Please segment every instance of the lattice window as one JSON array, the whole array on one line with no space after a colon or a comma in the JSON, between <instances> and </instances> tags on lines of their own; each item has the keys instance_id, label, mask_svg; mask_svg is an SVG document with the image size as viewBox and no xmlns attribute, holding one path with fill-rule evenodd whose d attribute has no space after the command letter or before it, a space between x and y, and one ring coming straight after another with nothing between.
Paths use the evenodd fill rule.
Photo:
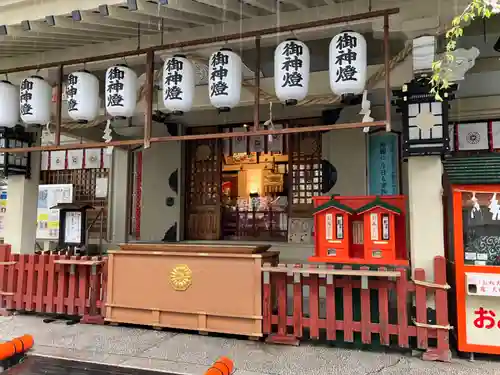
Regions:
<instances>
[{"instance_id":1,"label":"lattice window","mask_svg":"<svg viewBox=\"0 0 500 375\"><path fill-rule=\"evenodd\" d=\"M289 135L290 145L291 194L291 210L293 215L299 212L309 213L313 210L312 197L321 195L322 185L321 140L321 134L319 133L301 133Z\"/></svg>"}]
</instances>

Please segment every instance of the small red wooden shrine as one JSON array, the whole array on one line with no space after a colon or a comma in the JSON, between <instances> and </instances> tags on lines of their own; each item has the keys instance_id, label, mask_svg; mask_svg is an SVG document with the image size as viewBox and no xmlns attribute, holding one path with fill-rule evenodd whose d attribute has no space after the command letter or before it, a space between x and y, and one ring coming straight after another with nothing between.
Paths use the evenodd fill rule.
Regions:
<instances>
[{"instance_id":1,"label":"small red wooden shrine","mask_svg":"<svg viewBox=\"0 0 500 375\"><path fill-rule=\"evenodd\" d=\"M355 211L349 207L344 205L336 200L332 199L315 209L314 216L314 220L316 231L315 237L317 252L316 256L323 258L331 259L337 262L347 262L350 257L350 249L349 245L352 241L351 224L351 219Z\"/></svg>"},{"instance_id":2,"label":"small red wooden shrine","mask_svg":"<svg viewBox=\"0 0 500 375\"><path fill-rule=\"evenodd\" d=\"M313 198L315 209L314 217L315 223L315 254L308 260L312 262L329 263L342 263L349 264L409 266L406 238L406 196L333 196L322 196ZM372 228L370 220L377 217L377 226L378 240L372 239ZM343 239L336 239L338 228L342 227Z\"/></svg>"},{"instance_id":3,"label":"small red wooden shrine","mask_svg":"<svg viewBox=\"0 0 500 375\"><path fill-rule=\"evenodd\" d=\"M396 248L395 217L400 215L401 211L397 208L385 202L378 198L359 209L355 213L363 216L364 230L364 259L371 264L393 264L396 259Z\"/></svg>"}]
</instances>

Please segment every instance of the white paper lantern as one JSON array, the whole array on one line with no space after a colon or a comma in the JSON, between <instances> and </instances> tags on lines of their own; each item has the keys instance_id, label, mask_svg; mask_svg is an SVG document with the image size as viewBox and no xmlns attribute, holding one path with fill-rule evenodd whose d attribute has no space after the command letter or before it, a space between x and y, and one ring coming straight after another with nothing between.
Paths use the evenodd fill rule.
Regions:
<instances>
[{"instance_id":1,"label":"white paper lantern","mask_svg":"<svg viewBox=\"0 0 500 375\"><path fill-rule=\"evenodd\" d=\"M280 101L288 105L295 105L299 101L303 100L307 95L308 91L310 67L310 54L309 49L306 44L295 39L289 39L279 44L275 50L274 61L274 78L276 95Z\"/></svg>"},{"instance_id":2,"label":"white paper lantern","mask_svg":"<svg viewBox=\"0 0 500 375\"><path fill-rule=\"evenodd\" d=\"M116 65L107 69L106 74L105 96L106 98L106 112L113 117L124 118L132 117L136 109L137 91L137 76L135 72L127 66L120 65Z\"/></svg>"},{"instance_id":3,"label":"white paper lantern","mask_svg":"<svg viewBox=\"0 0 500 375\"><path fill-rule=\"evenodd\" d=\"M192 108L194 96L195 87L194 68L192 64L185 56L180 55L176 55L167 59L166 58L163 68L163 102L166 109L177 115L187 112Z\"/></svg>"},{"instance_id":4,"label":"white paper lantern","mask_svg":"<svg viewBox=\"0 0 500 375\"><path fill-rule=\"evenodd\" d=\"M69 117L78 122L86 122L94 120L98 116L100 107L99 88L99 81L95 76L85 71L79 71L70 74L68 77L66 91Z\"/></svg>"},{"instance_id":5,"label":"white paper lantern","mask_svg":"<svg viewBox=\"0 0 500 375\"><path fill-rule=\"evenodd\" d=\"M41 76L32 76L22 80L20 87L20 106L21 120L26 124L47 124L50 120L51 116L52 94L52 89L48 82L46 82Z\"/></svg>"},{"instance_id":6,"label":"white paper lantern","mask_svg":"<svg viewBox=\"0 0 500 375\"><path fill-rule=\"evenodd\" d=\"M0 127L14 127L18 123L19 117L19 101L19 93L15 85L10 82L6 80L2 80L4 81L0 81L0 103L1 107L0 112Z\"/></svg>"},{"instance_id":7,"label":"white paper lantern","mask_svg":"<svg viewBox=\"0 0 500 375\"><path fill-rule=\"evenodd\" d=\"M329 66L330 86L333 93L337 95L360 95L364 90L367 77L367 47L365 38L361 34L351 31L344 31L334 37L330 43L329 50Z\"/></svg>"},{"instance_id":8,"label":"white paper lantern","mask_svg":"<svg viewBox=\"0 0 500 375\"><path fill-rule=\"evenodd\" d=\"M211 104L222 112L227 111L236 106L240 101L242 81L242 62L240 57L229 49L224 48L219 51L212 54L209 61L209 96Z\"/></svg>"}]
</instances>

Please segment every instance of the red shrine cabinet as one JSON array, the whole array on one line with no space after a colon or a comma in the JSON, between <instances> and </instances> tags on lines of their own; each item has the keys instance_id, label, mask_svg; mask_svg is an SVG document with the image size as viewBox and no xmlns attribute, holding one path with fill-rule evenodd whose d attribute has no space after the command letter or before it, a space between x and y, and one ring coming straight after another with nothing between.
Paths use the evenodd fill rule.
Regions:
<instances>
[{"instance_id":1,"label":"red shrine cabinet","mask_svg":"<svg viewBox=\"0 0 500 375\"><path fill-rule=\"evenodd\" d=\"M314 213L315 233L315 254L308 259L313 262L376 265L401 265L405 266L409 264L406 241L406 196L385 196L381 197L371 196L354 197L342 196L332 197L314 197L315 209Z\"/></svg>"},{"instance_id":2,"label":"red shrine cabinet","mask_svg":"<svg viewBox=\"0 0 500 375\"><path fill-rule=\"evenodd\" d=\"M314 223L316 230L316 247L317 251L316 256L323 258L328 258L340 262L347 262L350 256L350 250L349 245L352 241L351 226L351 221L354 210L333 199L315 209L314 218Z\"/></svg>"},{"instance_id":3,"label":"red shrine cabinet","mask_svg":"<svg viewBox=\"0 0 500 375\"><path fill-rule=\"evenodd\" d=\"M359 209L355 212L363 217L364 231L364 258L367 262L372 264L376 263L391 264L396 260L396 248L395 217L400 215L401 211L397 208L377 198Z\"/></svg>"}]
</instances>

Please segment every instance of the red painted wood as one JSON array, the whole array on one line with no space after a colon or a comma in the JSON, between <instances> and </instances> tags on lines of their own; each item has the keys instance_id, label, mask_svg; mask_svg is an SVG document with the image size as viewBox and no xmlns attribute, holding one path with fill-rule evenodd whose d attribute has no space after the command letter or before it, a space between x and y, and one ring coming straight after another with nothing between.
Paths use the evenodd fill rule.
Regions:
<instances>
[{"instance_id":1,"label":"red painted wood","mask_svg":"<svg viewBox=\"0 0 500 375\"><path fill-rule=\"evenodd\" d=\"M0 265L0 289L3 293L0 297L0 310L4 307L9 310L32 311L40 313L52 313L76 315L82 316L92 311L92 322L100 322L104 313L104 303L107 274L106 259L103 266L98 267L96 275L90 276L90 267L82 265L75 265L75 274L71 275L71 266L53 263L59 259L71 259L67 256L42 254L31 254L27 255L10 254L9 246L0 246L0 262L15 262L15 265ZM72 260L91 260L91 257L71 257ZM94 291L90 295L89 290Z\"/></svg>"},{"instance_id":2,"label":"red painted wood","mask_svg":"<svg viewBox=\"0 0 500 375\"><path fill-rule=\"evenodd\" d=\"M446 289L438 288L435 289L436 311L436 319L437 325L444 326L448 326L449 324L448 306L447 293L448 293ZM442 357L441 360L445 360L444 358L450 358L451 354L449 344L449 331L445 329L439 329L437 333L437 352ZM436 284L443 285L447 285L446 268L446 258L439 256L434 258L434 280Z\"/></svg>"},{"instance_id":3,"label":"red painted wood","mask_svg":"<svg viewBox=\"0 0 500 375\"><path fill-rule=\"evenodd\" d=\"M297 283L293 278L293 326L294 336L297 338L301 338L303 335L303 327L302 323L303 315L303 282L301 274L297 274ZM295 268L300 268L303 266L299 265L295 265Z\"/></svg>"},{"instance_id":4,"label":"red painted wood","mask_svg":"<svg viewBox=\"0 0 500 375\"><path fill-rule=\"evenodd\" d=\"M311 339L319 339L319 328L317 324L319 317L319 278L318 274L309 274L309 311L310 327L309 325ZM310 268L313 269L317 269L317 266L311 265Z\"/></svg>"},{"instance_id":5,"label":"red painted wood","mask_svg":"<svg viewBox=\"0 0 500 375\"><path fill-rule=\"evenodd\" d=\"M88 291L89 287L89 280L90 278L89 267L79 267L78 272L78 286L76 300L77 309L76 307L77 314L81 316L85 314L87 310L86 303L89 297Z\"/></svg>"},{"instance_id":6,"label":"red painted wood","mask_svg":"<svg viewBox=\"0 0 500 375\"><path fill-rule=\"evenodd\" d=\"M56 313L61 314L67 314L67 307L65 303L65 297L67 296L68 286L69 277L68 266L60 264L56 264L56 274L57 286L55 300L56 309ZM60 258L69 261L70 257L65 255Z\"/></svg>"},{"instance_id":7,"label":"red painted wood","mask_svg":"<svg viewBox=\"0 0 500 375\"><path fill-rule=\"evenodd\" d=\"M35 294L36 290L36 285L37 277L36 279L37 270L36 266L38 262L39 255L28 255L26 273L27 281L27 285L26 292L24 296L25 303L25 307L26 311L34 311Z\"/></svg>"},{"instance_id":8,"label":"red painted wood","mask_svg":"<svg viewBox=\"0 0 500 375\"><path fill-rule=\"evenodd\" d=\"M273 274L269 273L269 283L265 282L264 281L262 289L263 293L263 333L268 334L272 333L271 325L272 317L272 307L273 305L271 288L273 276Z\"/></svg>"},{"instance_id":9,"label":"red painted wood","mask_svg":"<svg viewBox=\"0 0 500 375\"><path fill-rule=\"evenodd\" d=\"M278 302L277 306L278 308L278 335L285 336L287 332L287 292L286 277L286 273L277 273L276 276L276 280L277 286L276 291Z\"/></svg>"},{"instance_id":10,"label":"red painted wood","mask_svg":"<svg viewBox=\"0 0 500 375\"><path fill-rule=\"evenodd\" d=\"M102 276L101 277L101 292L100 299L98 302L101 313L101 314L104 318L105 314L105 304L107 300L107 291L108 269L108 258L106 257L100 257L103 259L104 263L102 264L101 271ZM271 313L270 316L272 315Z\"/></svg>"},{"instance_id":11,"label":"red painted wood","mask_svg":"<svg viewBox=\"0 0 500 375\"><path fill-rule=\"evenodd\" d=\"M80 271L80 267L75 266L75 270L74 274L68 274L68 286L67 293L68 291L67 297L68 295L67 313L70 315L76 315L76 304L74 303L76 298L76 291L77 281L78 275ZM72 256L70 259L73 260L77 260L81 258L81 257ZM64 266L63 272L67 272L68 266Z\"/></svg>"},{"instance_id":12,"label":"red painted wood","mask_svg":"<svg viewBox=\"0 0 500 375\"><path fill-rule=\"evenodd\" d=\"M400 275L397 280L397 306L398 328L398 346L404 348L409 347L408 322L408 313L407 309L408 295L407 285L409 284L407 278L406 269L399 269Z\"/></svg>"},{"instance_id":13,"label":"red painted wood","mask_svg":"<svg viewBox=\"0 0 500 375\"><path fill-rule=\"evenodd\" d=\"M370 295L370 291L369 286L370 281L368 281L368 289L360 289L361 301L361 337L362 343L367 344L371 344L371 312ZM364 266L359 269L363 270L369 270L369 267Z\"/></svg>"},{"instance_id":14,"label":"red painted wood","mask_svg":"<svg viewBox=\"0 0 500 375\"><path fill-rule=\"evenodd\" d=\"M8 276L7 267L10 267L6 265L4 266L0 266L0 292L8 292L7 281L7 274ZM8 245L0 244L0 262L5 262L9 261L10 253ZM0 309L6 307L6 296L1 294L0 295Z\"/></svg>"},{"instance_id":15,"label":"red painted wood","mask_svg":"<svg viewBox=\"0 0 500 375\"><path fill-rule=\"evenodd\" d=\"M380 331L379 333L381 345L390 345L389 324L389 303L388 294L389 286L393 286L394 282L383 280L386 284L386 288L382 287L378 288L379 315L379 319ZM379 270L384 271L387 269L384 267L380 267ZM373 286L373 282L369 285ZM373 324L372 326L372 332L373 330Z\"/></svg>"},{"instance_id":16,"label":"red painted wood","mask_svg":"<svg viewBox=\"0 0 500 375\"><path fill-rule=\"evenodd\" d=\"M17 283L15 291L15 310L25 310L24 296L25 296L27 284L27 273L26 269L27 269L28 256L24 254L19 255L19 260L17 266Z\"/></svg>"},{"instance_id":17,"label":"red painted wood","mask_svg":"<svg viewBox=\"0 0 500 375\"><path fill-rule=\"evenodd\" d=\"M416 285L415 301L416 309L416 321L419 323L427 323L427 287L420 285ZM423 349L427 349L428 345L428 337L427 333L428 329L424 327L417 327L417 344L418 348ZM425 271L422 269L416 269L414 273L414 280L426 281Z\"/></svg>"},{"instance_id":18,"label":"red painted wood","mask_svg":"<svg viewBox=\"0 0 500 375\"><path fill-rule=\"evenodd\" d=\"M45 300L46 308L45 312L49 313L53 313L56 311L55 302L55 298L57 285L55 280L56 274L55 268L56 264L53 262L61 257L59 255L55 255L51 256L48 255L49 260L47 270L47 292Z\"/></svg>"},{"instance_id":19,"label":"red painted wood","mask_svg":"<svg viewBox=\"0 0 500 375\"><path fill-rule=\"evenodd\" d=\"M353 279L349 276L344 276L345 283L343 289L343 301L344 323L344 341L349 342L354 342L353 308L352 287L351 281ZM347 269L351 269L353 268L347 265L342 268Z\"/></svg>"},{"instance_id":20,"label":"red painted wood","mask_svg":"<svg viewBox=\"0 0 500 375\"><path fill-rule=\"evenodd\" d=\"M14 293L14 296L7 296L6 299L7 300L6 304L6 308L10 310L14 308L15 304L14 304L17 281L16 274L17 276L17 263L15 265L9 266L7 270L8 273L7 278L7 293ZM15 254L11 254L8 261L11 262L16 262L19 260L19 255Z\"/></svg>"},{"instance_id":21,"label":"red painted wood","mask_svg":"<svg viewBox=\"0 0 500 375\"><path fill-rule=\"evenodd\" d=\"M335 279L333 276L329 276L333 280L330 284L326 279L326 331L327 339L332 341L336 340L336 315L335 292ZM330 265L326 269L334 269L334 266Z\"/></svg>"},{"instance_id":22,"label":"red painted wood","mask_svg":"<svg viewBox=\"0 0 500 375\"><path fill-rule=\"evenodd\" d=\"M37 270L37 280L36 284L37 286L36 290L35 303L35 310L40 312L41 311L46 311L45 307L44 298L46 294L47 290L47 275L46 275L49 256L47 255L39 255L37 265L36 264Z\"/></svg>"}]
</instances>

